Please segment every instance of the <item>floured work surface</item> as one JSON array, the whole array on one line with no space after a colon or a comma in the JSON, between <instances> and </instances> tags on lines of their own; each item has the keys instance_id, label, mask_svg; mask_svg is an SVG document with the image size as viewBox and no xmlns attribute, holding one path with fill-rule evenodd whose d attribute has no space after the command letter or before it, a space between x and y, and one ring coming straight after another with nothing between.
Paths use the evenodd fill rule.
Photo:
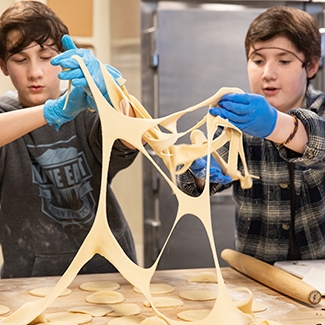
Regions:
<instances>
[{"instance_id":1,"label":"floured work surface","mask_svg":"<svg viewBox=\"0 0 325 325\"><path fill-rule=\"evenodd\" d=\"M152 119L137 99L128 94L125 87L118 87L103 65L101 69L113 107L108 103L97 88L81 58L75 55L85 75L97 105L102 123L103 141L103 160L101 191L97 212L93 226L68 269L50 293L45 297L32 303L26 303L7 318L1 321L0 324L25 325L31 322L45 311L64 289L68 287L84 264L97 253L102 255L114 265L127 281L139 289L151 304L153 312L167 323L173 325L185 322L172 319L167 316L153 304L153 298L150 292L150 283L169 238L168 237L157 259L149 269L142 268L133 263L125 254L117 242L108 225L106 213L106 193L108 169L111 150L116 139L123 139L139 149L154 165L169 185L178 201L178 210L170 235L179 220L186 214L191 214L200 219L205 228L210 245L218 279L218 296L208 316L202 320L191 323L197 325L229 325L268 324L262 321L256 321L254 316L249 310L250 300L245 312L240 311L233 302L224 283L218 261L213 235L211 221L209 186L205 186L203 193L198 197L190 197L179 190L175 183L176 167L181 164L185 166L180 172L187 169L196 158L208 155L207 179L209 179L210 152L226 172L235 180L239 180L243 188L249 188L252 184L252 180L246 165L242 144L242 135L240 131L228 122L218 117L214 117L207 113L207 108L201 120L189 130L182 132L177 132L177 119L198 109L217 104L224 93L231 92L243 92L239 89L220 89L214 96L194 106L162 118ZM164 162L170 173L170 177L164 173L147 152L142 143L143 138ZM214 151L228 142L230 143L228 163L220 158ZM177 144L175 143L190 132L192 143L188 144ZM132 118L124 115L120 110L125 110L132 106L137 118ZM218 138L212 139L218 126L222 126L224 130ZM244 168L244 175L239 172L237 168L239 157ZM198 128L204 125L206 126L207 140Z\"/></svg>"},{"instance_id":2,"label":"floured work surface","mask_svg":"<svg viewBox=\"0 0 325 325\"><path fill-rule=\"evenodd\" d=\"M256 317L270 318L275 319L283 325L304 325L308 324L315 325L323 322L324 316L320 306L307 306L280 294L266 287L230 268L222 268L222 274L230 293L235 299L242 298L243 295L233 293L233 288L244 287L248 287L252 290L255 300L268 306L267 310L262 312L256 313ZM71 295L55 299L51 305L47 308L44 314L58 312L63 312L78 306L85 305L85 297L90 293L80 289L79 285L85 282L97 280L100 281L110 280L118 282L120 285L119 291L126 297L125 303L129 303L135 304L141 308L141 316L148 317L155 315L152 310L143 306L145 298L142 294L135 293L132 286L120 274L90 274L88 275L78 275L69 286L72 291ZM28 292L29 290L39 286L48 285L52 286L58 281L59 277L40 277L38 278L6 279L0 280L0 301L8 306L13 312L28 301L36 301L42 298L32 297ZM202 289L206 288L210 289L217 288L217 284L195 283L188 283L187 278L200 272L200 269L190 269L186 270L168 270L155 272L152 283L169 283L176 289L167 296L178 298L178 294L182 291L194 289ZM176 314L185 310L212 308L214 302L192 302L183 300L184 304L183 308L165 308L163 311L168 317L177 320ZM94 317L92 321L89 325L105 325L115 317L109 315L102 317ZM208 269L208 271L213 271L213 269Z\"/></svg>"}]
</instances>

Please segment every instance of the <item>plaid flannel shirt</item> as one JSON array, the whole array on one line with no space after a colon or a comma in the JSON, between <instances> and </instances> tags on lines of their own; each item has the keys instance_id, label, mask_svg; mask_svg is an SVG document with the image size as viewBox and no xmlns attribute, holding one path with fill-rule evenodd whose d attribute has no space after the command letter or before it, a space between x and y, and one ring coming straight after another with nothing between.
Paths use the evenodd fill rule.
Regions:
<instances>
[{"instance_id":1,"label":"plaid flannel shirt","mask_svg":"<svg viewBox=\"0 0 325 325\"><path fill-rule=\"evenodd\" d=\"M270 263L280 260L286 260L289 247L289 236L291 224L291 207L288 162L294 163L295 169L295 176L294 181L296 193L295 224L295 232L302 259L325 259L325 253L325 104L325 94L316 90L310 85L307 90L302 109L292 109L289 113L295 115L304 125L309 135L309 139L303 154L298 154L283 146L267 140L243 134L243 142L247 165L250 173L259 177L259 179L253 179L253 186L249 189L242 189L238 180L232 182L234 199L236 204L236 217L235 248L239 251ZM193 196L199 195L203 191L196 186L192 173L188 171L178 177L178 186L185 192ZM231 185L225 186L210 183L210 190L211 194L221 191ZM224 146L217 151L227 159L228 147ZM241 162L238 169L243 172Z\"/></svg>"}]
</instances>

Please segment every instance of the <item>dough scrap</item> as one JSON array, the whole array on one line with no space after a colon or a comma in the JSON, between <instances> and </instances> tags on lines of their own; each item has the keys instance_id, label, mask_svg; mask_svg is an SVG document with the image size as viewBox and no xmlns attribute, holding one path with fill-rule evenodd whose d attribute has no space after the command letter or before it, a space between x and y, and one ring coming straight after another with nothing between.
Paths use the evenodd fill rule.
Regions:
<instances>
[{"instance_id":1,"label":"dough scrap","mask_svg":"<svg viewBox=\"0 0 325 325\"><path fill-rule=\"evenodd\" d=\"M86 299L87 302L97 304L114 304L123 302L126 298L120 293L115 291L109 290L105 290L100 291L97 291L87 296Z\"/></svg>"},{"instance_id":2,"label":"dough scrap","mask_svg":"<svg viewBox=\"0 0 325 325\"><path fill-rule=\"evenodd\" d=\"M191 282L202 283L218 283L218 281L216 273L208 272L202 272L198 274L188 277L187 281L191 283Z\"/></svg>"},{"instance_id":3,"label":"dough scrap","mask_svg":"<svg viewBox=\"0 0 325 325\"><path fill-rule=\"evenodd\" d=\"M109 325L137 325L141 323L146 318L143 316L124 316L122 317L113 319L108 322Z\"/></svg>"},{"instance_id":4,"label":"dough scrap","mask_svg":"<svg viewBox=\"0 0 325 325\"><path fill-rule=\"evenodd\" d=\"M165 294L170 293L174 291L174 289L171 285L162 283L151 283L150 286L150 290L151 294ZM133 290L138 293L143 293L137 287L133 287Z\"/></svg>"},{"instance_id":5,"label":"dough scrap","mask_svg":"<svg viewBox=\"0 0 325 325\"><path fill-rule=\"evenodd\" d=\"M48 295L53 289L55 287L38 287L40 288L31 289L28 294L39 297L44 297ZM60 292L59 297L67 296L68 295L72 293L71 289L67 288Z\"/></svg>"},{"instance_id":6,"label":"dough scrap","mask_svg":"<svg viewBox=\"0 0 325 325\"><path fill-rule=\"evenodd\" d=\"M88 314L94 317L99 317L104 316L113 312L114 310L115 309L111 306L101 305L82 305L84 306L80 306L74 307L68 310L68 312L75 313L77 313Z\"/></svg>"},{"instance_id":7,"label":"dough scrap","mask_svg":"<svg viewBox=\"0 0 325 325\"><path fill-rule=\"evenodd\" d=\"M156 308L171 308L182 307L184 302L179 299L170 297L154 297L152 301L146 300L144 301L144 305L147 307L153 307L153 303Z\"/></svg>"},{"instance_id":8,"label":"dough scrap","mask_svg":"<svg viewBox=\"0 0 325 325\"><path fill-rule=\"evenodd\" d=\"M65 312L57 312L55 313L51 313L45 314L45 318L47 322L59 322L57 321L69 323L83 324L92 321L92 316L88 314L75 313Z\"/></svg>"},{"instance_id":9,"label":"dough scrap","mask_svg":"<svg viewBox=\"0 0 325 325\"><path fill-rule=\"evenodd\" d=\"M196 216L204 225L211 249L218 279L218 297L209 315L203 320L191 323L194 325L209 325L213 324L224 325L234 324L239 325L253 325L254 320L251 313L244 313L237 309L230 296L224 283L216 251L211 220L209 181L199 197L191 197L182 192L176 185L176 173L182 173L196 159L207 155L207 171L206 180L209 180L210 163L210 153L217 160L225 173L231 176L233 180L238 180L243 188L251 188L253 176L248 171L242 144L242 132L227 121L219 117L215 117L208 113L195 125L185 132L177 132L177 122L179 118L196 110L207 106L216 105L224 93L244 92L237 88L222 88L214 95L202 102L186 109L161 118L153 119L137 99L128 93L125 86L118 86L103 64L99 64L112 104L108 103L97 87L81 57L75 55L71 57L77 61L87 81L97 106L102 126L102 174L100 196L97 212L92 227L69 267L46 297L30 303L26 303L6 318L0 321L0 325L26 325L44 311L74 279L85 263L98 253L110 261L129 283L139 288L151 304L151 308L155 314L163 319L170 325L178 325L179 321L171 319L159 311L154 304L150 289L150 283L169 239L177 223L183 216L190 214ZM111 152L114 142L121 138L140 150L143 154L155 167L171 188L178 202L178 209L173 226L156 260L150 268L141 268L130 260L119 245L109 226L106 213L106 198L107 178ZM170 173L170 179L143 146L144 139L148 144L163 161ZM229 141L228 162L224 161L215 151ZM176 145L177 140L190 133L192 144L184 144ZM123 110L133 109L137 118L122 115L121 106ZM207 128L207 138L197 129L205 124ZM213 138L216 130L219 126L223 127L223 131L217 138ZM243 174L236 168L240 157L243 170ZM176 171L177 167L183 164L183 169ZM161 131L161 127L168 132Z\"/></svg>"},{"instance_id":10,"label":"dough scrap","mask_svg":"<svg viewBox=\"0 0 325 325\"><path fill-rule=\"evenodd\" d=\"M8 313L10 310L10 308L6 306L2 305L0 305L0 315L4 315Z\"/></svg>"},{"instance_id":11,"label":"dough scrap","mask_svg":"<svg viewBox=\"0 0 325 325\"><path fill-rule=\"evenodd\" d=\"M117 282L101 281L96 281L94 282L88 282L82 283L79 287L81 290L95 292L95 291L106 290L116 290L120 288L120 286Z\"/></svg>"},{"instance_id":12,"label":"dough scrap","mask_svg":"<svg viewBox=\"0 0 325 325\"><path fill-rule=\"evenodd\" d=\"M194 301L205 301L214 300L218 297L218 293L216 291L208 290L186 290L188 291L183 291L179 293L179 296L184 299Z\"/></svg>"},{"instance_id":13,"label":"dough scrap","mask_svg":"<svg viewBox=\"0 0 325 325\"><path fill-rule=\"evenodd\" d=\"M127 316L137 315L141 313L141 309L137 304L131 303L121 303L123 304L114 305L113 310L108 316L112 316L116 317Z\"/></svg>"}]
</instances>

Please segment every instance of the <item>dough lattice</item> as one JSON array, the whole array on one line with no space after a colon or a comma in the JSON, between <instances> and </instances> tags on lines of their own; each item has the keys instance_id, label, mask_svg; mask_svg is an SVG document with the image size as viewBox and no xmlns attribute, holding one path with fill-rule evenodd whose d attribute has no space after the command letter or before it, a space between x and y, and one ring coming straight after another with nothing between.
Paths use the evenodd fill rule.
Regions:
<instances>
[{"instance_id":1,"label":"dough lattice","mask_svg":"<svg viewBox=\"0 0 325 325\"><path fill-rule=\"evenodd\" d=\"M208 155L207 179L209 179L210 154L229 140L230 144L228 163L215 153L212 154L222 166L225 172L235 180L240 180L242 188L249 188L252 184L251 176L248 171L242 146L242 134L237 128L223 119L206 114L197 124L190 129L181 133L177 133L177 120L182 116L202 107L216 104L222 95L227 92L243 92L237 88L222 88L215 95L196 105L165 117L153 119L136 98L129 94L124 86L119 87L101 63L101 69L113 106L108 103L97 88L83 60L78 56L74 56L84 73L97 105L102 125L103 149L101 192L98 205L98 210L92 228L80 248L71 264L52 290L47 296L34 302L27 302L5 319L1 320L0 324L25 325L31 322L41 314L75 278L82 266L98 252L115 266L124 278L141 291L151 304L154 313L168 324L173 325L184 324L184 322L170 319L154 306L150 290L150 283L165 247L178 221L186 214L192 214L201 220L205 228L209 240L219 282L218 297L209 315L201 321L192 322L193 325L209 325L213 324L224 325L234 324L238 325L261 324L256 322L252 313L244 313L236 307L229 295L223 280L216 252L211 221L209 186L205 186L202 194L198 197L190 197L178 189L175 183L176 166L184 163L184 169L189 167L194 159ZM109 227L106 214L106 192L108 168L111 150L116 139L123 139L139 149L151 162L155 166L172 189L178 201L178 211L170 233L157 259L150 268L141 268L129 259L119 245ZM163 160L171 175L171 179L166 175L148 153L141 142L143 138ZM185 144L175 145L177 140L190 132L193 144ZM223 132L218 138L213 139L214 132L219 125L225 127ZM132 107L135 112L137 118L126 117L123 113ZM241 174L237 169L238 155L241 159L245 174ZM207 138L197 129L204 124L207 126ZM159 125L169 132L162 132Z\"/></svg>"}]
</instances>

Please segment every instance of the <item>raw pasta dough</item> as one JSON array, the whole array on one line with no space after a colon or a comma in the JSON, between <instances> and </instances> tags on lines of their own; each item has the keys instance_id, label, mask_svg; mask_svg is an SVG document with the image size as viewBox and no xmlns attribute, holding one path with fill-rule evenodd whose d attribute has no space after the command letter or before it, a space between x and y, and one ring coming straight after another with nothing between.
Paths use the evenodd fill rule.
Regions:
<instances>
[{"instance_id":1,"label":"raw pasta dough","mask_svg":"<svg viewBox=\"0 0 325 325\"><path fill-rule=\"evenodd\" d=\"M7 314L10 310L7 306L1 305L0 306L0 315L2 315Z\"/></svg>"},{"instance_id":2,"label":"raw pasta dough","mask_svg":"<svg viewBox=\"0 0 325 325\"><path fill-rule=\"evenodd\" d=\"M190 277L186 280L189 282L206 283L217 283L218 281L217 276L215 273L209 272L202 272L198 274Z\"/></svg>"},{"instance_id":3,"label":"raw pasta dough","mask_svg":"<svg viewBox=\"0 0 325 325\"><path fill-rule=\"evenodd\" d=\"M210 197L208 181L200 197L190 197L178 189L175 183L176 168L183 163L183 168L177 172L182 173L197 158L207 156L207 181L209 178L210 152L220 164L224 172L231 176L233 180L239 180L242 188L249 188L252 184L252 176L248 171L242 145L242 134L237 128L224 119L207 114L195 126L184 132L177 132L177 120L184 115L206 106L216 105L223 94L231 92L243 92L235 88L222 88L215 95L196 105L162 118L152 119L148 113L137 99L127 93L125 86L119 87L101 63L101 71L113 106L107 102L97 87L82 59L78 56L73 56L80 66L85 76L97 106L101 120L103 141L101 193L96 216L92 227L90 231L69 267L53 289L46 297L35 302L25 304L7 318L0 321L0 324L19 325L25 325L44 311L73 280L83 265L97 253L109 260L124 277L128 281L134 286L138 287L151 304L151 308L157 316L163 319L170 325L177 325L179 321L171 319L158 310L154 304L150 291L150 283L170 236L179 220L187 214L195 215L204 225L211 248L219 284L218 297L209 315L203 320L191 323L194 325L209 325L213 324L224 325L234 324L239 325L256 324L251 313L244 313L237 309L230 297L224 283L218 261L214 240L211 222ZM157 259L150 268L141 268L130 260L119 245L109 227L106 212L106 193L108 169L111 151L114 143L117 139L123 139L140 150L143 154L156 168L169 185L178 201L178 209L172 229ZM164 162L170 173L171 180L164 172L145 149L143 145L144 139ZM228 162L219 157L215 151L229 141L230 142ZM175 145L179 139L190 132L192 144ZM134 110L137 118L133 118L123 115L120 110L121 107L126 110L130 108ZM244 175L236 169L239 155L244 171ZM213 139L216 130L219 126L223 126L223 132L217 138ZM205 124L207 128L207 139L198 128ZM160 126L168 132L161 131Z\"/></svg>"},{"instance_id":4,"label":"raw pasta dough","mask_svg":"<svg viewBox=\"0 0 325 325\"><path fill-rule=\"evenodd\" d=\"M137 315L141 313L141 309L137 304L129 303L122 303L124 304L120 304L114 305L113 310L109 315L110 316L119 317L124 316L128 316Z\"/></svg>"},{"instance_id":5,"label":"raw pasta dough","mask_svg":"<svg viewBox=\"0 0 325 325\"><path fill-rule=\"evenodd\" d=\"M53 290L54 287L39 287L41 288L36 288L29 291L29 294L35 296L39 297L43 297L47 296L50 291ZM67 288L66 288L59 294L59 298L61 296L66 296L72 293L71 289Z\"/></svg>"},{"instance_id":6,"label":"raw pasta dough","mask_svg":"<svg viewBox=\"0 0 325 325\"><path fill-rule=\"evenodd\" d=\"M97 281L93 282L87 282L83 283L78 287L81 289L87 291L91 291L110 290L116 290L120 288L120 286L119 284L115 282L103 281Z\"/></svg>"},{"instance_id":7,"label":"raw pasta dough","mask_svg":"<svg viewBox=\"0 0 325 325\"><path fill-rule=\"evenodd\" d=\"M171 297L156 297L152 299L154 300L148 300L144 301L144 305L147 307L153 307L153 305L158 308L172 308L181 307L183 306L183 302L179 299Z\"/></svg>"},{"instance_id":8,"label":"raw pasta dough","mask_svg":"<svg viewBox=\"0 0 325 325\"><path fill-rule=\"evenodd\" d=\"M92 316L88 314L73 313L67 312L59 312L55 313L45 314L45 318L48 322L52 322L57 321L55 322L61 321L79 324L82 324L90 322L92 320Z\"/></svg>"},{"instance_id":9,"label":"raw pasta dough","mask_svg":"<svg viewBox=\"0 0 325 325\"><path fill-rule=\"evenodd\" d=\"M190 290L186 291L180 292L179 296L184 299L188 300L197 301L205 301L214 300L216 299L218 295L216 291L208 290Z\"/></svg>"},{"instance_id":10,"label":"raw pasta dough","mask_svg":"<svg viewBox=\"0 0 325 325\"><path fill-rule=\"evenodd\" d=\"M150 290L151 294L166 294L174 291L174 289L171 285L160 283L152 283L154 284L150 284ZM140 291L137 287L133 287L133 290L138 293L141 293L141 289Z\"/></svg>"},{"instance_id":11,"label":"raw pasta dough","mask_svg":"<svg viewBox=\"0 0 325 325\"><path fill-rule=\"evenodd\" d=\"M125 300L124 296L120 293L119 292L106 290L107 291L97 291L91 294L86 297L86 301L90 303L101 304L114 304L123 302Z\"/></svg>"},{"instance_id":12,"label":"raw pasta dough","mask_svg":"<svg viewBox=\"0 0 325 325\"><path fill-rule=\"evenodd\" d=\"M94 317L100 317L109 314L114 311L114 308L110 306L100 305L83 305L85 306L80 306L69 309L68 311L72 313L77 313L88 314Z\"/></svg>"}]
</instances>

